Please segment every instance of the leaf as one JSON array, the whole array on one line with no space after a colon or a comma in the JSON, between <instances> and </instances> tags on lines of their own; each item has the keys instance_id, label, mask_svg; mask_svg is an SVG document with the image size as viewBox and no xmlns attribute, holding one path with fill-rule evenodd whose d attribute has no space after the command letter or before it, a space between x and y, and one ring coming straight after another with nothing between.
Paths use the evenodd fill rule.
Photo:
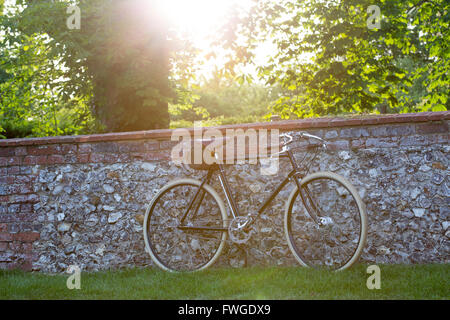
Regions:
<instances>
[{"instance_id":1,"label":"leaf","mask_svg":"<svg viewBox=\"0 0 450 320\"><path fill-rule=\"evenodd\" d=\"M434 105L431 109L431 111L436 112L443 111L447 111L447 107L446 109L445 105L441 104L438 104Z\"/></svg>"}]
</instances>

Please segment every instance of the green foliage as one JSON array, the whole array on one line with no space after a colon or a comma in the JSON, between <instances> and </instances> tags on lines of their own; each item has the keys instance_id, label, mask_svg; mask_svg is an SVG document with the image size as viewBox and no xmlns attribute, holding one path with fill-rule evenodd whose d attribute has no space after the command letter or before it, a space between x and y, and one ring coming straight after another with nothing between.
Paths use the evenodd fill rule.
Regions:
<instances>
[{"instance_id":1,"label":"green foliage","mask_svg":"<svg viewBox=\"0 0 450 320\"><path fill-rule=\"evenodd\" d=\"M3 44L0 58L8 67L7 71L0 66L0 82L9 93L8 102L3 92L1 107L10 110L1 116L11 123L11 117L20 117L26 121L38 121L39 126L31 135L49 135L96 131L129 131L168 127L169 122L168 105L182 89L183 85L170 80L171 53L178 49L176 58L180 58L179 64L189 60L181 54L189 49L180 50L177 40L168 41L168 27L159 17L153 6L154 1L136 0L129 1L115 0L96 0L84 1L16 0L16 11L0 19L0 29L6 35L0 38ZM70 30L67 26L69 15L67 9L70 4L77 4L81 10L81 29ZM31 116L24 114L23 108L34 110ZM25 52L25 57L15 58L18 52ZM189 73L185 72L184 79L189 78ZM61 123L70 127L62 128ZM60 109L66 111L58 115Z\"/></svg>"},{"instance_id":2,"label":"green foliage","mask_svg":"<svg viewBox=\"0 0 450 320\"><path fill-rule=\"evenodd\" d=\"M26 22L22 26L16 18L20 13L18 8L17 11L10 14L0 15L0 127L3 127L3 138L9 138L88 133L95 130L96 126L84 99L76 96L64 96L66 88L65 68L53 53L49 36L43 33L28 34L21 29Z\"/></svg>"},{"instance_id":3,"label":"green foliage","mask_svg":"<svg viewBox=\"0 0 450 320\"><path fill-rule=\"evenodd\" d=\"M259 1L253 14L243 24L242 28L250 45L260 38L272 39L278 49L267 64L259 68L259 75L269 84L278 84L289 93L282 96L274 106L274 110L286 117L293 112L302 117L332 114L377 112L381 110L395 112L424 111L431 110L435 111L448 109L449 78L449 4L446 0L428 1L409 1L383 0L377 3L381 12L381 29L368 28L371 12L367 12L368 7L374 3L368 0L341 0L337 1L317 0L297 1L293 0L275 1ZM422 95L411 100L411 92ZM425 95L422 89L421 84L427 90ZM404 66L405 58L410 65ZM418 78L422 80L422 84L417 83Z\"/></svg>"},{"instance_id":4,"label":"green foliage","mask_svg":"<svg viewBox=\"0 0 450 320\"><path fill-rule=\"evenodd\" d=\"M276 101L280 93L280 89L276 87L267 87L256 84L239 84L231 79L220 76L220 72L216 71L213 77L192 89L191 100L187 103L183 103L170 105L169 110L171 117L171 127L192 127L195 121L202 121L202 126L213 126L240 123L257 122L264 121L269 111L269 107L272 102Z\"/></svg>"},{"instance_id":5,"label":"green foliage","mask_svg":"<svg viewBox=\"0 0 450 320\"><path fill-rule=\"evenodd\" d=\"M68 30L66 25L68 1L46 1L42 0L28 4L28 6L18 18L23 29L27 34L44 33L50 35L51 58L59 60L67 68L64 75L66 80L64 94L66 98L74 96L84 99L88 97L94 114L106 127L106 131L125 131L149 129L168 126L167 100L175 96L169 85L169 51L167 43L167 26L158 18L151 1L136 1L104 0L76 1L82 13L82 25L80 30Z\"/></svg>"},{"instance_id":6,"label":"green foliage","mask_svg":"<svg viewBox=\"0 0 450 320\"><path fill-rule=\"evenodd\" d=\"M30 36L16 31L8 17L0 17L3 28L8 34L0 39L0 125L3 129L3 137L9 138L35 136L42 136L81 133L90 126L93 121L90 117L89 110L75 99L66 101L59 96L62 88L60 79L64 76L62 70L54 60L48 59L47 37L38 35ZM69 113L64 109L69 108L73 110ZM81 125L84 118L87 122Z\"/></svg>"},{"instance_id":7,"label":"green foliage","mask_svg":"<svg viewBox=\"0 0 450 320\"><path fill-rule=\"evenodd\" d=\"M444 0L382 0L377 3L367 0L280 0L258 0L248 13L235 6L229 13L229 20L220 31L215 54L229 57L224 69L216 70L212 79L193 86L194 75L199 64L198 51L188 40L181 41L164 20L151 0L16 0L15 12L2 11L5 1L0 0L0 137L18 137L152 129L169 126L169 112L172 127L192 126L195 121L202 121L203 126L267 120L268 109L284 118L321 116L334 114L439 111L449 109L449 3ZM263 41L272 41L277 48L267 63L257 67L259 77L267 86L252 84L252 76L237 72L240 65L254 62L255 49ZM81 30L69 30L67 26L67 6L77 4L82 10ZM367 26L372 14L366 10L372 4L379 5L381 14L381 29L372 29Z\"/></svg>"}]
</instances>

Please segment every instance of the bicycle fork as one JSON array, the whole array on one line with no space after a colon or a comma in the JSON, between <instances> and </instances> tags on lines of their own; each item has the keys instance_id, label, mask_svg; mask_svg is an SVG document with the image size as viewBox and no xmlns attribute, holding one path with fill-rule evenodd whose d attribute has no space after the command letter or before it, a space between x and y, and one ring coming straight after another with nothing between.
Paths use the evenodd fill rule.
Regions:
<instances>
[{"instance_id":1,"label":"bicycle fork","mask_svg":"<svg viewBox=\"0 0 450 320\"><path fill-rule=\"evenodd\" d=\"M316 204L312 196L310 191L307 186L303 187L301 185L301 181L298 176L300 169L294 159L292 154L289 150L287 153L290 160L294 168L295 173L293 174L293 178L297 187L300 196L302 200L303 205L304 205L308 215L311 217L318 226L322 226L328 223L327 217L323 217L323 214L320 209Z\"/></svg>"}]
</instances>

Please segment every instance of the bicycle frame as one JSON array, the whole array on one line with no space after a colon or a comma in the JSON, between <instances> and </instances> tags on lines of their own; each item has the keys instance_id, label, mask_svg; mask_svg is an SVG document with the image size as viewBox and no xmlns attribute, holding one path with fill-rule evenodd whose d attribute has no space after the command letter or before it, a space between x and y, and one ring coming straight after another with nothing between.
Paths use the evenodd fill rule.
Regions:
<instances>
[{"instance_id":1,"label":"bicycle frame","mask_svg":"<svg viewBox=\"0 0 450 320\"><path fill-rule=\"evenodd\" d=\"M239 209L232 194L225 172L223 164L216 164L211 166L193 198L190 203L183 216L177 229L186 230L194 230L223 231L227 231L227 228L221 228L194 226L187 226L183 224L195 202L198 197L200 198L193 212L194 218L204 197L203 185L209 182L214 172L218 170L218 177L230 208L234 219L240 215ZM285 179L280 183L266 200L260 207L257 212L257 217L261 215L287 183L294 179L297 186L301 198L304 205L311 217L317 224L321 225L320 218L321 214L319 209L315 204L307 187L302 187L300 182L303 177L292 153L291 150L287 149L279 154L279 158L288 158L293 168ZM248 225L250 226L254 221L253 221ZM305 200L308 199L309 203Z\"/></svg>"}]
</instances>

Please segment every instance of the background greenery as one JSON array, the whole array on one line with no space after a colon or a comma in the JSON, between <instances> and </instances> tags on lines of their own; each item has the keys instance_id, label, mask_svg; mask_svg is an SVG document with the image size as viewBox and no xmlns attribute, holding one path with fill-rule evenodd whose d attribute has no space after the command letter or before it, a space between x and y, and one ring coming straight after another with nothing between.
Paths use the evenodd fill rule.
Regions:
<instances>
[{"instance_id":1,"label":"background greenery","mask_svg":"<svg viewBox=\"0 0 450 320\"><path fill-rule=\"evenodd\" d=\"M151 0L93 0L87 1L51 0L16 0L12 11L4 11L5 0L0 0L0 133L3 138L78 134L192 126L195 121L202 121L202 125L215 125L269 120L270 114L278 114L287 119L332 115L441 111L449 109L449 3L445 0L417 0L411 1L381 0L376 3L381 9L381 29L368 29L367 22L372 13L366 10L374 2L369 0L281 0L257 0L249 12L230 10L227 22L215 36L216 40L211 46L211 57L220 52L227 52L228 62L214 70L209 78L199 77L197 70L204 56L190 39L181 38L171 25L161 20L156 9L151 17L139 15L139 5L153 5ZM69 30L66 25L68 4L79 4L82 14L81 30ZM267 62L259 65L255 64L258 45L270 41L275 47ZM242 72L244 66L251 66L256 72Z\"/></svg>"}]
</instances>

